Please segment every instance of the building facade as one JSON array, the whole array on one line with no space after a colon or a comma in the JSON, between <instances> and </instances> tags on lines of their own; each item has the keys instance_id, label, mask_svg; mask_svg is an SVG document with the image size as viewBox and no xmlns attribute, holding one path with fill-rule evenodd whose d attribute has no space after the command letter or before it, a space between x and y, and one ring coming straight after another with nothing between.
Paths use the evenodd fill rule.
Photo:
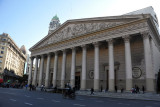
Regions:
<instances>
[{"instance_id":1,"label":"building facade","mask_svg":"<svg viewBox=\"0 0 160 107\"><path fill-rule=\"evenodd\" d=\"M40 87L43 83L46 87L50 86L64 88L66 83L70 82L71 86L81 90L85 90L89 89L94 88L95 91L99 91L101 87L110 91L115 91L115 85L119 89L125 89L126 91L130 91L132 87L138 86L140 89L143 85L147 92L154 92L156 88L156 76L155 76L160 68L160 38L158 26L158 21L155 13L152 7L147 7L147 8L123 15L119 16L103 17L69 20L67 21L57 28L51 33L46 36L32 47L30 48L31 54L31 69L33 65L33 60L35 60L35 69L33 75L30 69L28 84L32 83L34 85L38 84Z\"/></svg>"},{"instance_id":2,"label":"building facade","mask_svg":"<svg viewBox=\"0 0 160 107\"><path fill-rule=\"evenodd\" d=\"M1 77L0 78L3 78L5 82L9 80L13 81L19 77L20 75L22 78L24 71L24 66L26 59L24 47L23 45L20 50L20 48L18 48L18 47L8 34L4 33L0 35L0 53L1 51L0 56L0 71L1 75L0 75Z\"/></svg>"}]
</instances>

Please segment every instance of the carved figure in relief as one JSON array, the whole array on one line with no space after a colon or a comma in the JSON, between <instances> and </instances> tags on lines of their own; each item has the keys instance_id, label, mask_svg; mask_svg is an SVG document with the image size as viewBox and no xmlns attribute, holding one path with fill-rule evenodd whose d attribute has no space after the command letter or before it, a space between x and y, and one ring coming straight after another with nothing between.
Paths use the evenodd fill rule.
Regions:
<instances>
[{"instance_id":1,"label":"carved figure in relief","mask_svg":"<svg viewBox=\"0 0 160 107\"><path fill-rule=\"evenodd\" d=\"M76 24L75 26L74 24L73 30L76 35L81 32L83 31L83 25L81 24Z\"/></svg>"},{"instance_id":2,"label":"carved figure in relief","mask_svg":"<svg viewBox=\"0 0 160 107\"><path fill-rule=\"evenodd\" d=\"M100 23L99 26L100 29L104 29L105 27L105 23Z\"/></svg>"},{"instance_id":3,"label":"carved figure in relief","mask_svg":"<svg viewBox=\"0 0 160 107\"><path fill-rule=\"evenodd\" d=\"M90 23L86 24L86 30L85 28L86 32L90 32L94 30L95 26L95 24L93 23Z\"/></svg>"}]
</instances>

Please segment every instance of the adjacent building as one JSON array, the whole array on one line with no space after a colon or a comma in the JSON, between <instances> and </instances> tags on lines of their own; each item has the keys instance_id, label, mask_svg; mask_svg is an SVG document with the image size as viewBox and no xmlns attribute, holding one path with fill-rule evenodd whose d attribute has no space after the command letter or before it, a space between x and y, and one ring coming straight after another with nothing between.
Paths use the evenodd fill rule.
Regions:
<instances>
[{"instance_id":1,"label":"adjacent building","mask_svg":"<svg viewBox=\"0 0 160 107\"><path fill-rule=\"evenodd\" d=\"M35 67L33 75L30 68L28 84L32 83L34 85L38 84L40 87L42 83L47 87L51 86L55 87L64 88L66 83L70 82L71 86L81 90L85 90L89 89L94 88L95 91L99 91L101 88L106 89L109 91L115 91L115 86L119 89L123 89L127 91L130 91L132 87L138 86L140 88L145 87L146 91L150 92L154 92L156 88L156 75L160 68L160 43L159 26L157 17L152 7L148 7L143 9L126 14L118 16L101 17L69 20L54 29L49 31L48 35L41 40L30 48L31 54L31 67L32 69L33 63L35 60ZM54 19L56 20L52 20L50 25L54 26L54 21L58 22L59 18Z\"/></svg>"},{"instance_id":2,"label":"adjacent building","mask_svg":"<svg viewBox=\"0 0 160 107\"><path fill-rule=\"evenodd\" d=\"M14 41L12 39L7 33L4 33L0 35L0 78L3 78L5 83L7 81L9 81L7 80L13 81L19 78L20 77L22 77L24 73L24 68L25 64L24 66L26 59L26 50L24 45L20 48L18 48L18 47Z\"/></svg>"}]
</instances>

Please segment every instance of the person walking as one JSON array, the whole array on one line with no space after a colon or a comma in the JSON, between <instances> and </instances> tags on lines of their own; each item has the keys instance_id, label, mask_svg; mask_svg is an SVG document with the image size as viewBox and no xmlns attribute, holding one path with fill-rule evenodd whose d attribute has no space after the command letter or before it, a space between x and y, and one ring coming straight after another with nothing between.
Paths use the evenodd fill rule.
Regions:
<instances>
[{"instance_id":1,"label":"person walking","mask_svg":"<svg viewBox=\"0 0 160 107\"><path fill-rule=\"evenodd\" d=\"M44 85L42 83L41 87L41 91L44 91Z\"/></svg>"},{"instance_id":2,"label":"person walking","mask_svg":"<svg viewBox=\"0 0 160 107\"><path fill-rule=\"evenodd\" d=\"M89 95L94 95L94 90L95 89L91 88L91 94Z\"/></svg>"},{"instance_id":3,"label":"person walking","mask_svg":"<svg viewBox=\"0 0 160 107\"><path fill-rule=\"evenodd\" d=\"M27 91L28 88L28 84L25 85Z\"/></svg>"},{"instance_id":4,"label":"person walking","mask_svg":"<svg viewBox=\"0 0 160 107\"><path fill-rule=\"evenodd\" d=\"M115 91L117 94L117 86L115 86Z\"/></svg>"},{"instance_id":5,"label":"person walking","mask_svg":"<svg viewBox=\"0 0 160 107\"><path fill-rule=\"evenodd\" d=\"M31 92L32 88L32 84L29 85L29 89Z\"/></svg>"},{"instance_id":6,"label":"person walking","mask_svg":"<svg viewBox=\"0 0 160 107\"><path fill-rule=\"evenodd\" d=\"M145 90L144 86L143 85L142 87L143 95Z\"/></svg>"}]
</instances>

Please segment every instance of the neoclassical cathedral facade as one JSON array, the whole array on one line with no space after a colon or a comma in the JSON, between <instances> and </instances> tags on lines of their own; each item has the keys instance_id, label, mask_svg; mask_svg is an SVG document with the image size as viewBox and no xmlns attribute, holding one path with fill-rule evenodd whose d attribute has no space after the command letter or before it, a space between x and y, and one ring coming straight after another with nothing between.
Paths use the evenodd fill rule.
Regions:
<instances>
[{"instance_id":1,"label":"neoclassical cathedral facade","mask_svg":"<svg viewBox=\"0 0 160 107\"><path fill-rule=\"evenodd\" d=\"M28 81L28 84L31 84L41 86L42 84L46 87L53 87L64 88L66 83L70 83L71 87L81 90L86 90L92 88L96 91L98 91L103 88L109 91L114 91L116 85L118 89L123 89L127 91L130 91L132 87L138 86L140 89L143 85L147 92L154 92L156 88L156 75L160 67L160 38L158 25L158 21L155 13L152 7L148 7L143 9L126 14L118 16L103 17L69 20L62 24L63 25L58 24L59 20L57 16L52 19L52 21L56 21L56 27L52 25L56 29L53 29L40 41L30 48L31 54L31 64ZM35 59L35 68L32 72L32 67Z\"/></svg>"}]
</instances>

